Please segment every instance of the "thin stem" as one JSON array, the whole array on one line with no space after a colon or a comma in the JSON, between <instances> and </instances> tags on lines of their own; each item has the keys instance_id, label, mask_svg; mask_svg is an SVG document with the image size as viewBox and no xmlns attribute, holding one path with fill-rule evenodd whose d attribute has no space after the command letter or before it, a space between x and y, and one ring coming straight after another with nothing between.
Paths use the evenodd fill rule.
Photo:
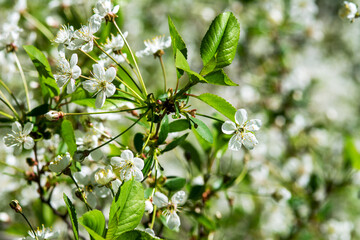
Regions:
<instances>
[{"instance_id":1,"label":"thin stem","mask_svg":"<svg viewBox=\"0 0 360 240\"><path fill-rule=\"evenodd\" d=\"M88 151L89 154L94 151L108 144L125 133L129 130L135 125L145 116L146 116L149 110L149 108L142 116L125 130L119 134L112 138L106 142Z\"/></svg>"},{"instance_id":2,"label":"thin stem","mask_svg":"<svg viewBox=\"0 0 360 240\"><path fill-rule=\"evenodd\" d=\"M11 96L14 100L19 109L21 109L21 107L17 99L13 93L1 79L0 78L0 83Z\"/></svg>"},{"instance_id":3,"label":"thin stem","mask_svg":"<svg viewBox=\"0 0 360 240\"><path fill-rule=\"evenodd\" d=\"M127 47L134 62L136 70L137 70L140 83L143 89L146 96L148 95L147 92L142 76L140 71L135 57L127 41L122 32L118 26L114 18L113 22L116 28L123 39L126 46Z\"/></svg>"},{"instance_id":4,"label":"thin stem","mask_svg":"<svg viewBox=\"0 0 360 240\"><path fill-rule=\"evenodd\" d=\"M6 98L5 99L1 98L4 97L6 96L2 96L2 92L0 90L0 97L1 95L0 100L1 101L14 113L14 114L19 121L20 119L20 117L15 110L11 104L10 104Z\"/></svg>"},{"instance_id":5,"label":"thin stem","mask_svg":"<svg viewBox=\"0 0 360 240\"><path fill-rule=\"evenodd\" d=\"M87 76L80 75L80 77L86 79L91 80L91 78L89 77L85 77Z\"/></svg>"},{"instance_id":6,"label":"thin stem","mask_svg":"<svg viewBox=\"0 0 360 240\"><path fill-rule=\"evenodd\" d=\"M2 115L10 119L14 119L14 117L2 111L0 111L0 115Z\"/></svg>"},{"instance_id":7,"label":"thin stem","mask_svg":"<svg viewBox=\"0 0 360 240\"><path fill-rule=\"evenodd\" d=\"M141 152L143 153L145 149L145 148L147 145L152 135L152 131L154 122L153 120L155 119L152 119L150 129L149 134L142 148L142 151ZM154 116L153 113L153 109L151 109L152 113L152 116Z\"/></svg>"},{"instance_id":8,"label":"thin stem","mask_svg":"<svg viewBox=\"0 0 360 240\"><path fill-rule=\"evenodd\" d=\"M80 51L92 60L96 63L97 63L99 62L86 52L79 48L79 52Z\"/></svg>"},{"instance_id":9,"label":"thin stem","mask_svg":"<svg viewBox=\"0 0 360 240\"><path fill-rule=\"evenodd\" d=\"M137 98L135 96L130 93L123 90L119 88L117 88L115 89L123 93L131 96L132 97Z\"/></svg>"},{"instance_id":10,"label":"thin stem","mask_svg":"<svg viewBox=\"0 0 360 240\"><path fill-rule=\"evenodd\" d=\"M81 190L78 184L74 178L71 173L68 175L70 177L76 186L80 194L81 192L83 199L83 200L86 206L88 211L92 210L92 209L88 203L86 199L83 195Z\"/></svg>"},{"instance_id":11,"label":"thin stem","mask_svg":"<svg viewBox=\"0 0 360 240\"><path fill-rule=\"evenodd\" d=\"M156 215L157 207L158 206L154 205L152 219L151 223L150 228L153 229L155 221Z\"/></svg>"},{"instance_id":12,"label":"thin stem","mask_svg":"<svg viewBox=\"0 0 360 240\"><path fill-rule=\"evenodd\" d=\"M159 58L163 74L164 82L164 92L168 91L167 90L167 81L165 68L163 60L161 55L160 54Z\"/></svg>"},{"instance_id":13,"label":"thin stem","mask_svg":"<svg viewBox=\"0 0 360 240\"><path fill-rule=\"evenodd\" d=\"M17 66L20 72L20 73L23 83L26 96L27 104L29 112L31 109L29 94L29 93L26 80L24 73L19 60L15 52L13 52L13 56L14 55Z\"/></svg>"},{"instance_id":14,"label":"thin stem","mask_svg":"<svg viewBox=\"0 0 360 240\"><path fill-rule=\"evenodd\" d=\"M97 112L89 112L73 113L64 113L64 116L68 116L85 115L102 114L115 113L131 111L141 109L147 108L145 107L139 107L137 108L129 109L117 110L113 111Z\"/></svg>"},{"instance_id":15,"label":"thin stem","mask_svg":"<svg viewBox=\"0 0 360 240\"><path fill-rule=\"evenodd\" d=\"M238 184L243 180L247 173L247 164L245 163L243 168L240 174L236 179L234 183L234 185L237 185Z\"/></svg>"},{"instance_id":16,"label":"thin stem","mask_svg":"<svg viewBox=\"0 0 360 240\"><path fill-rule=\"evenodd\" d=\"M214 120L221 122L225 122L223 120L210 116L198 113L196 113L196 115L208 118Z\"/></svg>"},{"instance_id":17,"label":"thin stem","mask_svg":"<svg viewBox=\"0 0 360 240\"><path fill-rule=\"evenodd\" d=\"M29 13L25 11L24 13L23 11L23 15L27 21L28 21L36 27L49 41L52 41L54 38L54 36L48 28L44 25L36 18Z\"/></svg>"},{"instance_id":18,"label":"thin stem","mask_svg":"<svg viewBox=\"0 0 360 240\"><path fill-rule=\"evenodd\" d=\"M24 214L20 212L20 213L26 221L27 223L30 227L36 239L38 240L37 234L36 233L31 224L27 218Z\"/></svg>"}]
</instances>

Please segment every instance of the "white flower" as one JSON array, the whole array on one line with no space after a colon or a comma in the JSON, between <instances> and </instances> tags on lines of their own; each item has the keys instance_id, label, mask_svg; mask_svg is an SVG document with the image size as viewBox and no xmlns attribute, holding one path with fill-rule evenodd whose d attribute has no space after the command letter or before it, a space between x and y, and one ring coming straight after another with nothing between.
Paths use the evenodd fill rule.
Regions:
<instances>
[{"instance_id":1,"label":"white flower","mask_svg":"<svg viewBox=\"0 0 360 240\"><path fill-rule=\"evenodd\" d=\"M75 31L74 35L74 39L71 43L70 46L71 44L70 50L75 49L82 48L80 49L86 52L89 52L93 50L94 40L96 38L94 35L99 29L101 25L101 19L99 15L93 15L89 20L89 24L87 25L82 26L79 30Z\"/></svg>"},{"instance_id":2,"label":"white flower","mask_svg":"<svg viewBox=\"0 0 360 240\"><path fill-rule=\"evenodd\" d=\"M76 90L75 79L78 79L81 74L81 70L79 66L77 66L78 58L77 54L73 54L70 60L70 62L65 59L66 58L61 58L59 62L59 70L60 74L55 74L54 77L59 87L62 87L68 83L67 88L67 93L70 94L74 92Z\"/></svg>"},{"instance_id":3,"label":"white flower","mask_svg":"<svg viewBox=\"0 0 360 240\"><path fill-rule=\"evenodd\" d=\"M111 0L99 0L96 5L94 9L93 9L95 14L100 16L103 20L110 21L116 17L116 13L117 13L119 9L119 5L116 5L113 9L112 5Z\"/></svg>"},{"instance_id":4,"label":"white flower","mask_svg":"<svg viewBox=\"0 0 360 240\"><path fill-rule=\"evenodd\" d=\"M162 54L159 52L164 51L162 50L171 46L171 38L169 37L167 38L166 39L164 35L162 36L157 36L150 40L145 40L144 43L146 47L145 49L140 51L136 52L136 56L138 57L142 57L146 55L157 54Z\"/></svg>"},{"instance_id":5,"label":"white flower","mask_svg":"<svg viewBox=\"0 0 360 240\"><path fill-rule=\"evenodd\" d=\"M23 130L21 124L18 122L14 122L12 125L12 134L8 134L4 137L4 141L6 146L10 147L14 146L15 148L15 154L17 154L21 153L23 144L25 149L32 149L34 146L34 141L32 137L28 136L32 130L33 128L33 124L29 122L26 123Z\"/></svg>"},{"instance_id":6,"label":"white flower","mask_svg":"<svg viewBox=\"0 0 360 240\"><path fill-rule=\"evenodd\" d=\"M147 199L145 202L145 212L149 214L153 212L153 205L150 199Z\"/></svg>"},{"instance_id":7,"label":"white flower","mask_svg":"<svg viewBox=\"0 0 360 240\"><path fill-rule=\"evenodd\" d=\"M178 229L181 223L180 224L180 219L177 213L179 210L179 205L183 205L186 201L186 193L183 191L178 191L172 196L171 201L169 201L167 196L160 192L156 192L154 195L153 199L153 203L159 208L167 207L167 208L163 213L166 217L166 222L168 227L173 230Z\"/></svg>"},{"instance_id":8,"label":"white flower","mask_svg":"<svg viewBox=\"0 0 360 240\"><path fill-rule=\"evenodd\" d=\"M325 239L334 240L350 240L352 239L351 234L354 228L354 224L352 222L346 221L338 221L334 219L329 219L325 224L321 225L321 231L328 237Z\"/></svg>"},{"instance_id":9,"label":"white flower","mask_svg":"<svg viewBox=\"0 0 360 240\"><path fill-rule=\"evenodd\" d=\"M50 170L57 173L61 173L67 166L68 168L71 158L69 152L66 152L64 156L59 155L55 157L54 161L50 162L49 167Z\"/></svg>"},{"instance_id":10,"label":"white flower","mask_svg":"<svg viewBox=\"0 0 360 240\"><path fill-rule=\"evenodd\" d=\"M111 41L109 37L107 40L105 45L104 43L104 48L108 53L113 52L118 52L122 49L124 45L124 41L122 37L119 34L115 36L113 34L111 37ZM123 36L126 38L128 34L128 32L124 32Z\"/></svg>"},{"instance_id":11,"label":"white flower","mask_svg":"<svg viewBox=\"0 0 360 240\"><path fill-rule=\"evenodd\" d=\"M22 239L24 240L31 240L35 239L40 240L44 240L59 239L59 234L58 232L54 232L49 228L45 228L43 224L41 231L39 228L35 231L36 235L35 237L34 234L32 231L29 231L28 234L31 235Z\"/></svg>"},{"instance_id":12,"label":"white flower","mask_svg":"<svg viewBox=\"0 0 360 240\"><path fill-rule=\"evenodd\" d=\"M60 111L60 112L52 110L51 110L44 115L47 120L52 121L56 121L64 116L64 113Z\"/></svg>"},{"instance_id":13,"label":"white flower","mask_svg":"<svg viewBox=\"0 0 360 240\"><path fill-rule=\"evenodd\" d=\"M356 4L352 2L344 1L342 6L339 11L339 14L341 18L346 18L352 21L357 17L358 9Z\"/></svg>"},{"instance_id":14,"label":"white flower","mask_svg":"<svg viewBox=\"0 0 360 240\"><path fill-rule=\"evenodd\" d=\"M113 180L114 180L115 176L112 170L112 167L110 166L106 166L105 169L101 169L96 172L94 176L97 183L101 185L106 185Z\"/></svg>"},{"instance_id":15,"label":"white flower","mask_svg":"<svg viewBox=\"0 0 360 240\"><path fill-rule=\"evenodd\" d=\"M102 66L98 64L94 64L93 67L93 73L94 79L88 80L83 83L83 85L84 89L92 93L95 92L97 95L95 104L96 108L100 108L104 105L106 98L106 97L110 97L115 93L116 89L115 85L112 82L116 76L116 72L115 68L111 67L105 71L103 67Z\"/></svg>"},{"instance_id":16,"label":"white flower","mask_svg":"<svg viewBox=\"0 0 360 240\"><path fill-rule=\"evenodd\" d=\"M74 50L73 46L72 48L71 45L71 41L74 35L74 31L75 33L73 26L70 26L62 25L62 27L58 32L55 39L54 40L55 43L59 43L59 44L63 45L71 50Z\"/></svg>"},{"instance_id":17,"label":"white flower","mask_svg":"<svg viewBox=\"0 0 360 240\"><path fill-rule=\"evenodd\" d=\"M20 18L20 16L18 13L14 13L9 16L9 21L3 24L2 29L0 36L0 50L6 49L11 51L12 50L16 50L17 46L18 46L18 42L20 38L20 33L24 30L18 27L18 22Z\"/></svg>"},{"instance_id":18,"label":"white flower","mask_svg":"<svg viewBox=\"0 0 360 240\"><path fill-rule=\"evenodd\" d=\"M239 109L235 114L235 123L230 121L226 121L222 126L222 132L226 134L235 134L231 138L229 142L229 149L236 151L240 150L242 144L249 150L253 149L258 142L253 132L259 130L261 126L261 120L257 119L252 119L254 120L247 121L247 113L245 109Z\"/></svg>"},{"instance_id":19,"label":"white flower","mask_svg":"<svg viewBox=\"0 0 360 240\"><path fill-rule=\"evenodd\" d=\"M144 162L141 158L134 157L133 153L129 150L126 150L122 152L121 157L115 157L111 158L111 163L114 167L114 168L118 169L120 175L120 179L123 181L127 181L131 179L133 176L136 181L142 181L143 179L143 174L141 170L142 170L144 166Z\"/></svg>"},{"instance_id":20,"label":"white flower","mask_svg":"<svg viewBox=\"0 0 360 240\"><path fill-rule=\"evenodd\" d=\"M273 198L278 202L284 202L288 201L291 197L292 196L290 190L289 192L286 188L282 187L278 187L280 188L276 188L272 195Z\"/></svg>"}]
</instances>

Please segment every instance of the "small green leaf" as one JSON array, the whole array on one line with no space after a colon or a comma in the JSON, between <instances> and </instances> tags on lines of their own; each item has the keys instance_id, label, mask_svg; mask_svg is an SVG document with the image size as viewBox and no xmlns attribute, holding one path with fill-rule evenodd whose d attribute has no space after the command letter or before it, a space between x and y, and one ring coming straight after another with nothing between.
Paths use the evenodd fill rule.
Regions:
<instances>
[{"instance_id":1,"label":"small green leaf","mask_svg":"<svg viewBox=\"0 0 360 240\"><path fill-rule=\"evenodd\" d=\"M47 104L43 104L34 108L28 113L27 112L27 116L37 116L45 114L49 111L49 104L45 103Z\"/></svg>"},{"instance_id":2,"label":"small green leaf","mask_svg":"<svg viewBox=\"0 0 360 240\"><path fill-rule=\"evenodd\" d=\"M38 49L34 46L30 45L25 45L27 46L23 46L23 47L31 59L33 63L39 74L39 81L42 92L42 95L45 103L48 99L50 97L58 96L60 92L60 91L52 74L50 66L44 54Z\"/></svg>"},{"instance_id":3,"label":"small green leaf","mask_svg":"<svg viewBox=\"0 0 360 240\"><path fill-rule=\"evenodd\" d=\"M188 120L186 119L179 119L174 121L169 124L169 132L178 132L183 131L189 129L190 129L191 126Z\"/></svg>"},{"instance_id":4,"label":"small green leaf","mask_svg":"<svg viewBox=\"0 0 360 240\"><path fill-rule=\"evenodd\" d=\"M177 191L181 189L185 186L186 182L186 180L185 178L175 177L167 177L167 179L164 185L168 190L173 191Z\"/></svg>"},{"instance_id":5,"label":"small green leaf","mask_svg":"<svg viewBox=\"0 0 360 240\"><path fill-rule=\"evenodd\" d=\"M110 214L109 219L108 230L106 236L106 240L110 240L115 239L125 232L133 230L140 222L144 213L145 207L144 190L141 183L134 180L131 180L126 182L122 185L120 194L118 198L114 198L112 204L110 208Z\"/></svg>"},{"instance_id":6,"label":"small green leaf","mask_svg":"<svg viewBox=\"0 0 360 240\"><path fill-rule=\"evenodd\" d=\"M226 74L223 70L219 70L219 71L214 72L207 75L205 78L207 81L207 83L210 83L216 85L234 86L238 86L238 84L234 83Z\"/></svg>"},{"instance_id":7,"label":"small green leaf","mask_svg":"<svg viewBox=\"0 0 360 240\"><path fill-rule=\"evenodd\" d=\"M79 239L78 232L78 224L76 211L75 207L65 193L63 193L63 198L67 207L68 212L72 225L73 232L74 236L74 239L77 240Z\"/></svg>"},{"instance_id":8,"label":"small green leaf","mask_svg":"<svg viewBox=\"0 0 360 240\"><path fill-rule=\"evenodd\" d=\"M344 160L349 163L351 163L352 167L356 169L360 170L360 154L357 149L354 142L354 139L350 137L346 137L345 139L344 148Z\"/></svg>"},{"instance_id":9,"label":"small green leaf","mask_svg":"<svg viewBox=\"0 0 360 240\"><path fill-rule=\"evenodd\" d=\"M149 157L144 160L144 168L142 170L143 175L146 176L147 176L150 170L152 165L153 165L154 159L153 155L152 153Z\"/></svg>"},{"instance_id":10,"label":"small green leaf","mask_svg":"<svg viewBox=\"0 0 360 240\"><path fill-rule=\"evenodd\" d=\"M79 218L79 222L95 240L104 240L103 235L104 234L106 225L105 218L101 211L100 211L96 209L85 213L82 217Z\"/></svg>"},{"instance_id":11,"label":"small green leaf","mask_svg":"<svg viewBox=\"0 0 360 240\"><path fill-rule=\"evenodd\" d=\"M138 230L133 230L128 232L127 232L120 235L116 240L147 240L160 239L159 237L153 236L148 233L144 231Z\"/></svg>"},{"instance_id":12,"label":"small green leaf","mask_svg":"<svg viewBox=\"0 0 360 240\"><path fill-rule=\"evenodd\" d=\"M213 136L210 130L206 125L205 123L198 119L190 116L190 118L193 123L196 132L206 141L212 144L213 142ZM194 125L196 124L197 126Z\"/></svg>"},{"instance_id":13,"label":"small green leaf","mask_svg":"<svg viewBox=\"0 0 360 240\"><path fill-rule=\"evenodd\" d=\"M144 135L141 133L136 133L134 137L134 145L137 152L141 153L144 143Z\"/></svg>"},{"instance_id":14,"label":"small green leaf","mask_svg":"<svg viewBox=\"0 0 360 240\"><path fill-rule=\"evenodd\" d=\"M175 139L170 143L166 146L164 150L162 150L162 153L169 151L173 149L179 145L185 140L189 133L187 133L185 134L180 137Z\"/></svg>"},{"instance_id":15,"label":"small green leaf","mask_svg":"<svg viewBox=\"0 0 360 240\"><path fill-rule=\"evenodd\" d=\"M232 121L235 121L235 117L236 109L228 102L224 99L216 95L208 93L206 93L199 95L197 98L206 103L222 114L228 118Z\"/></svg>"},{"instance_id":16,"label":"small green leaf","mask_svg":"<svg viewBox=\"0 0 360 240\"><path fill-rule=\"evenodd\" d=\"M183 55L179 49L177 49L175 63L176 68L184 70L186 72L191 76L195 77L200 80L206 82L206 79L196 72L190 69L190 67L186 59Z\"/></svg>"},{"instance_id":17,"label":"small green leaf","mask_svg":"<svg viewBox=\"0 0 360 240\"><path fill-rule=\"evenodd\" d=\"M230 12L226 12L219 15L214 19L209 28L202 41L200 49L201 57L205 67L214 57L216 61L216 68L221 68L231 64L235 56L236 52L237 44L239 40L240 34L240 26L235 16Z\"/></svg>"},{"instance_id":18,"label":"small green leaf","mask_svg":"<svg viewBox=\"0 0 360 240\"><path fill-rule=\"evenodd\" d=\"M166 139L168 135L169 131L169 124L168 115L165 115L162 121L159 134L158 140L157 142L159 145L163 143Z\"/></svg>"},{"instance_id":19,"label":"small green leaf","mask_svg":"<svg viewBox=\"0 0 360 240\"><path fill-rule=\"evenodd\" d=\"M71 155L72 156L77 149L76 141L75 140L75 136L72 124L69 120L63 120L62 124L61 125L61 133L62 137L67 145L68 149L68 150Z\"/></svg>"},{"instance_id":20,"label":"small green leaf","mask_svg":"<svg viewBox=\"0 0 360 240\"><path fill-rule=\"evenodd\" d=\"M186 141L185 141L181 144L181 148L183 148L184 152L184 153L186 160L194 162L195 165L201 172L202 168L202 163L200 155L198 151L190 142Z\"/></svg>"}]
</instances>

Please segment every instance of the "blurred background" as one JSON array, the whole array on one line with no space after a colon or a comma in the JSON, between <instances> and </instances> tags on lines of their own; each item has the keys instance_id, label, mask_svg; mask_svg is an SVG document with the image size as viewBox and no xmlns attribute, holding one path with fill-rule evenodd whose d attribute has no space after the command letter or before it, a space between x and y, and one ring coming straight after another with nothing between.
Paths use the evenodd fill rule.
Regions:
<instances>
[{"instance_id":1,"label":"blurred background","mask_svg":"<svg viewBox=\"0 0 360 240\"><path fill-rule=\"evenodd\" d=\"M169 239L271 239L360 239L360 205L359 200L360 170L360 139L359 135L360 85L360 23L341 19L338 14L343 1L313 0L181 0L125 0L112 2L121 5L117 20L122 30L128 32L128 41L134 51L144 49L143 40L159 35L169 36L167 17L170 16L187 45L189 62L193 70L200 71L202 66L199 50L202 38L215 16L225 11L232 11L240 22L241 31L237 54L232 65L226 68L227 75L239 86L234 87L202 85L195 86L191 94L210 92L223 97L238 109L246 108L250 119L261 118L263 125L257 135L259 143L253 151L242 150L238 152L226 151L225 145L216 150L216 160L209 180L202 190L209 189L215 193L204 202L204 196L196 197L190 194L196 187L204 185L205 170L197 169L190 172L186 164L187 147L162 156L160 160L167 176L179 176L188 179L186 188L193 203L185 207L180 215L182 223L179 233L162 228L162 237ZM56 72L57 46L51 43L62 24L70 24L77 30L92 14L92 6L96 1L79 0L21 1L1 0L0 5L0 34L14 27L21 28L17 54L28 78L33 106L40 104L36 94L38 90L37 73L21 45L33 44L46 54L52 67ZM40 202L34 185L28 185L24 177L29 169L24 160L33 153L26 152L19 156L13 156L11 148L6 148L1 140L0 147L1 186L0 221L0 239L15 239L26 235L27 229L23 227L23 220L10 211L8 204L14 198L18 199L32 221L59 230L67 227ZM20 77L14 58L0 46L0 77L24 104L25 95ZM156 92L162 88L161 69L158 61L151 56L138 59L149 92ZM127 123L123 117L114 118L108 117L91 119L115 136L114 129L119 129L119 121ZM171 47L165 51L165 63L169 81L168 86L175 88L176 76ZM59 184L53 201L56 208L63 209L62 191L70 195L72 190L65 185ZM194 98L191 105L201 114L216 114L208 107ZM79 52L79 63L84 73L89 73L92 63ZM195 143L191 146L198 152L200 161L204 161L208 153L200 143ZM103 25L102 31L97 34L104 43L109 32L116 32L111 25ZM125 144L131 144L135 130L120 139ZM10 124L0 122L0 136L8 132ZM191 214L197 211L197 202L202 197L201 217ZM237 179L237 183L228 188L220 188L230 179ZM110 202L105 199L97 199L100 207L108 208ZM52 143L56 149L56 134L45 144L48 148ZM104 158L112 149L103 152L99 159ZM213 122L205 120L208 126L212 126ZM214 131L218 131L219 126L213 125ZM69 108L76 110L79 106L74 105Z\"/></svg>"}]
</instances>

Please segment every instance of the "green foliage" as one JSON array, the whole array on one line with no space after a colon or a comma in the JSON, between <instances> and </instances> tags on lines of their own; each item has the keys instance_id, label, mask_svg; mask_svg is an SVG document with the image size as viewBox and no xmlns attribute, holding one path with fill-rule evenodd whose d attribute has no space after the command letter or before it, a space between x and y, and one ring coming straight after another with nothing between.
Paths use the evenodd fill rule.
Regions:
<instances>
[{"instance_id":1,"label":"green foliage","mask_svg":"<svg viewBox=\"0 0 360 240\"><path fill-rule=\"evenodd\" d=\"M199 95L197 98L202 101L206 103L225 116L234 122L235 120L235 116L236 110L231 104L221 97L210 93L206 93Z\"/></svg>"},{"instance_id":2,"label":"green foliage","mask_svg":"<svg viewBox=\"0 0 360 240\"><path fill-rule=\"evenodd\" d=\"M238 86L238 84L234 83L226 74L224 71L225 70L219 70L215 72L213 72L205 76L207 83L210 83L216 85L233 86Z\"/></svg>"},{"instance_id":3,"label":"green foliage","mask_svg":"<svg viewBox=\"0 0 360 240\"><path fill-rule=\"evenodd\" d=\"M25 45L27 46L23 46L23 47L31 59L35 67L39 74L39 81L41 88L44 102L45 104L50 97L58 96L60 92L58 87L52 74L50 66L45 56L40 50L35 47L31 45Z\"/></svg>"},{"instance_id":4,"label":"green foliage","mask_svg":"<svg viewBox=\"0 0 360 240\"><path fill-rule=\"evenodd\" d=\"M95 240L104 240L103 236L104 234L106 225L105 218L101 211L100 211L96 209L85 213L82 217L79 218L79 222L88 232Z\"/></svg>"},{"instance_id":5,"label":"green foliage","mask_svg":"<svg viewBox=\"0 0 360 240\"><path fill-rule=\"evenodd\" d=\"M193 124L195 130L203 139L211 144L213 143L213 136L210 130L206 125L206 124L197 118L190 117L190 119L193 123ZM196 123L196 127L195 125Z\"/></svg>"},{"instance_id":6,"label":"green foliage","mask_svg":"<svg viewBox=\"0 0 360 240\"><path fill-rule=\"evenodd\" d=\"M179 49L177 49L175 63L176 68L179 69L180 69L188 73L190 77L192 77L198 79L199 81L203 81L206 82L206 79L196 72L190 69L190 67L186 59Z\"/></svg>"},{"instance_id":7,"label":"green foliage","mask_svg":"<svg viewBox=\"0 0 360 240\"><path fill-rule=\"evenodd\" d=\"M162 121L159 134L158 140L158 144L162 144L166 139L168 135L169 131L169 124L168 115L165 115Z\"/></svg>"},{"instance_id":8,"label":"green foliage","mask_svg":"<svg viewBox=\"0 0 360 240\"><path fill-rule=\"evenodd\" d=\"M27 112L27 116L37 116L45 114L49 111L49 104L45 103L45 104L40 105L34 108L28 113Z\"/></svg>"},{"instance_id":9,"label":"green foliage","mask_svg":"<svg viewBox=\"0 0 360 240\"><path fill-rule=\"evenodd\" d=\"M168 190L172 191L176 191L180 190L184 187L186 183L186 179L185 178L175 177L167 177L167 179L164 185Z\"/></svg>"},{"instance_id":10,"label":"green foliage","mask_svg":"<svg viewBox=\"0 0 360 240\"><path fill-rule=\"evenodd\" d=\"M67 145L69 153L70 153L72 156L77 149L77 145L76 144L74 130L72 124L69 120L63 120L62 124L61 125L61 135Z\"/></svg>"},{"instance_id":11,"label":"green foliage","mask_svg":"<svg viewBox=\"0 0 360 240\"><path fill-rule=\"evenodd\" d=\"M347 137L345 140L344 153L344 158L346 162L351 163L352 167L356 169L360 170L360 154L356 148L354 141L351 137Z\"/></svg>"},{"instance_id":12,"label":"green foliage","mask_svg":"<svg viewBox=\"0 0 360 240\"><path fill-rule=\"evenodd\" d=\"M151 235L146 232L139 230L133 230L122 234L115 240L146 240L161 239L157 237Z\"/></svg>"},{"instance_id":13,"label":"green foliage","mask_svg":"<svg viewBox=\"0 0 360 240\"><path fill-rule=\"evenodd\" d=\"M170 134L172 132L178 132L183 131L189 129L190 129L191 126L188 120L186 119L179 119L174 121L169 124L169 130Z\"/></svg>"},{"instance_id":14,"label":"green foliage","mask_svg":"<svg viewBox=\"0 0 360 240\"><path fill-rule=\"evenodd\" d=\"M189 133L187 133L185 134L180 137L175 139L170 143L166 146L164 150L162 150L162 153L169 151L173 149L179 145L185 140Z\"/></svg>"},{"instance_id":15,"label":"green foliage","mask_svg":"<svg viewBox=\"0 0 360 240\"><path fill-rule=\"evenodd\" d=\"M77 240L79 239L78 232L78 223L76 211L75 207L71 201L64 192L63 197L64 201L66 205L70 219L71 220L74 237L75 240Z\"/></svg>"}]
</instances>

